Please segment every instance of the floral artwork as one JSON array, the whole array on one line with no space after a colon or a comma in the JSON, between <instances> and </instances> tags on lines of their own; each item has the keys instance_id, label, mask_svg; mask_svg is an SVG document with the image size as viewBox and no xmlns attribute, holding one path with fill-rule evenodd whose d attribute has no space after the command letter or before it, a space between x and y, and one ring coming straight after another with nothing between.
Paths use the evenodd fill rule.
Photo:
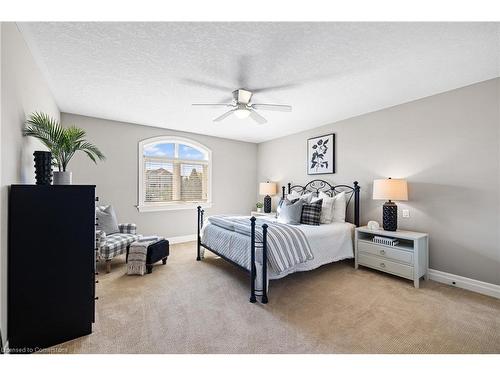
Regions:
<instances>
[{"instance_id":1,"label":"floral artwork","mask_svg":"<svg viewBox=\"0 0 500 375\"><path fill-rule=\"evenodd\" d=\"M308 139L307 144L308 152L307 171L309 175L320 174L329 174L335 172L335 162L334 158L335 144L335 134L330 134Z\"/></svg>"}]
</instances>

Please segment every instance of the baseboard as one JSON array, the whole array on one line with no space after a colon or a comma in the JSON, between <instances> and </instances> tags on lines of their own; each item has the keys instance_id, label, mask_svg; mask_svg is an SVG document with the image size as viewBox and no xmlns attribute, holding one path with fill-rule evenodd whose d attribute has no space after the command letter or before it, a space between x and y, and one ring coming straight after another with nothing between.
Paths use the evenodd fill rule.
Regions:
<instances>
[{"instance_id":1,"label":"baseboard","mask_svg":"<svg viewBox=\"0 0 500 375\"><path fill-rule=\"evenodd\" d=\"M429 269L429 278L432 280L449 285L472 291L500 299L500 285L492 284L473 279L468 278L444 272L432 269Z\"/></svg>"},{"instance_id":2,"label":"baseboard","mask_svg":"<svg viewBox=\"0 0 500 375\"><path fill-rule=\"evenodd\" d=\"M168 237L167 239L168 239L170 244L184 243L187 242L196 241L197 237L196 234L192 234L188 235L172 237Z\"/></svg>"}]
</instances>

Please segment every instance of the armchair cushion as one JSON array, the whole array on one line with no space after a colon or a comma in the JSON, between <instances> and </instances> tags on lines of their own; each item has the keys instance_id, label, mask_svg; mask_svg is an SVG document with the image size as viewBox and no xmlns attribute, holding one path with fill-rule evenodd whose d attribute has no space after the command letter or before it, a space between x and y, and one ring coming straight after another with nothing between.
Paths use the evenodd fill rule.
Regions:
<instances>
[{"instance_id":1,"label":"armchair cushion","mask_svg":"<svg viewBox=\"0 0 500 375\"><path fill-rule=\"evenodd\" d=\"M126 253L126 248L140 236L134 234L124 233L114 233L116 234L107 235L104 245L100 249L100 255L105 259L110 259L118 255Z\"/></svg>"},{"instance_id":2,"label":"armchair cushion","mask_svg":"<svg viewBox=\"0 0 500 375\"><path fill-rule=\"evenodd\" d=\"M121 233L128 234L136 234L136 224L132 223L123 223L118 225L120 234Z\"/></svg>"},{"instance_id":3,"label":"armchair cushion","mask_svg":"<svg viewBox=\"0 0 500 375\"><path fill-rule=\"evenodd\" d=\"M96 206L97 229L106 232L108 235L111 234L120 232L118 224L114 210L112 206L108 205L109 206Z\"/></svg>"}]
</instances>

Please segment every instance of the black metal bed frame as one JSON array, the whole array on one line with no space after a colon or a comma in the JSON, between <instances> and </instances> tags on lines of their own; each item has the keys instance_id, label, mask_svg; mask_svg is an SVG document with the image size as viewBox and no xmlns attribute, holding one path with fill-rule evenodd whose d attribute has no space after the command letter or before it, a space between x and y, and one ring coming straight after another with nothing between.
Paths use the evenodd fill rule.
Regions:
<instances>
[{"instance_id":1,"label":"black metal bed frame","mask_svg":"<svg viewBox=\"0 0 500 375\"><path fill-rule=\"evenodd\" d=\"M246 272L250 274L250 302L255 304L258 292L261 297L261 302L264 304L268 303L267 288L267 234L268 224L262 224L262 242L258 242L255 238L256 219L253 215L250 219L251 227L250 270L221 254L216 250L202 243L201 238L201 232L203 225L204 210L198 205L197 210L197 261L201 261L201 246ZM360 187L357 181L353 181L353 186L345 185L332 185L326 181L317 179L309 182L305 186L297 185L287 184L289 194L295 191L301 194L311 192L317 195L320 191L332 197L343 191L348 195L346 207L346 215L350 204L354 198L354 211L353 224L357 227L359 226L360 208L360 199L359 201ZM256 269L255 260L256 248L262 248L262 291L256 291L255 284L256 276ZM286 197L285 191L286 187L282 185L282 199Z\"/></svg>"}]
</instances>

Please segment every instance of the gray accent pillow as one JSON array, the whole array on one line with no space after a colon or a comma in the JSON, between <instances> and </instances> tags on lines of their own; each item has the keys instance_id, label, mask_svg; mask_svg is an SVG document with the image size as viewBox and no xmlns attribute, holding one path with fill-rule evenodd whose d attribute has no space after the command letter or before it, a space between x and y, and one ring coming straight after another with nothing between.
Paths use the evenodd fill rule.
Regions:
<instances>
[{"instance_id":1,"label":"gray accent pillow","mask_svg":"<svg viewBox=\"0 0 500 375\"><path fill-rule=\"evenodd\" d=\"M119 233L119 229L117 220L116 215L112 206L108 204L108 206L96 206L97 229L103 231L107 234Z\"/></svg>"},{"instance_id":2,"label":"gray accent pillow","mask_svg":"<svg viewBox=\"0 0 500 375\"><path fill-rule=\"evenodd\" d=\"M277 222L281 223L295 225L300 225L302 210L303 205L304 201L299 199L299 200L292 202L285 200L281 207Z\"/></svg>"},{"instance_id":3,"label":"gray accent pillow","mask_svg":"<svg viewBox=\"0 0 500 375\"><path fill-rule=\"evenodd\" d=\"M275 217L279 217L281 211L281 207L285 205L289 205L294 203L298 201L298 197L297 199L290 200L287 198L281 198L277 206L276 213L277 211L277 216Z\"/></svg>"}]
</instances>

